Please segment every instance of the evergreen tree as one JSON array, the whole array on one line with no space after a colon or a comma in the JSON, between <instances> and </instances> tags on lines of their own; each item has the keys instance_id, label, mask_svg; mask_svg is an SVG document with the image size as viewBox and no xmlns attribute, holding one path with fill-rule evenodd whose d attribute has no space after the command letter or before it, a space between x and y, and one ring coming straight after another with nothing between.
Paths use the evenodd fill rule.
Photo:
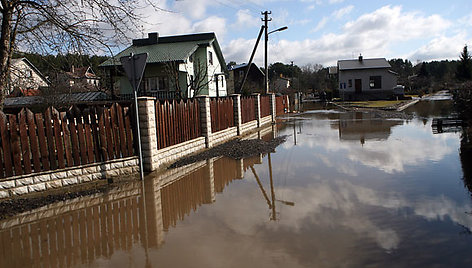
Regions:
<instances>
[{"instance_id":1,"label":"evergreen tree","mask_svg":"<svg viewBox=\"0 0 472 268\"><path fill-rule=\"evenodd\" d=\"M459 80L470 80L472 77L472 60L467 48L467 45L465 45L462 52L461 53L456 75Z\"/></svg>"}]
</instances>

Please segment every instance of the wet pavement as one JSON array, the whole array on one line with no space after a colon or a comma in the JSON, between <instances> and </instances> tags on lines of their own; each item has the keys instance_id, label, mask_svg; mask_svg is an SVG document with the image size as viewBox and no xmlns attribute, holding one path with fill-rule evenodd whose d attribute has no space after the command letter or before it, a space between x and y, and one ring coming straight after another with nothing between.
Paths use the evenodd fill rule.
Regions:
<instances>
[{"instance_id":1,"label":"wet pavement","mask_svg":"<svg viewBox=\"0 0 472 268\"><path fill-rule=\"evenodd\" d=\"M287 135L286 141L270 153L240 160L218 157L147 176L145 182L128 183L106 192L64 201L33 210L0 222L0 267L50 266L55 267L426 267L472 267L471 248L472 206L469 179L464 177L463 168L468 166L468 159L460 156L461 132L456 130L434 135L431 125L433 118L449 116L452 112L451 101L442 98L421 102L407 109L413 119L377 117L375 113L338 111L328 106L305 106L305 113L288 116L276 126L254 135L266 139Z\"/></svg>"}]
</instances>

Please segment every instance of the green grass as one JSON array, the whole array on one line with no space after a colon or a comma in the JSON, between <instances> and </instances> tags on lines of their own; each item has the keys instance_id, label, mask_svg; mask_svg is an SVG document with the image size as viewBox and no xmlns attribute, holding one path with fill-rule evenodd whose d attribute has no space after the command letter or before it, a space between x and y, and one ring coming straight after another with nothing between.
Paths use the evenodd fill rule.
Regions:
<instances>
[{"instance_id":1,"label":"green grass","mask_svg":"<svg viewBox=\"0 0 472 268\"><path fill-rule=\"evenodd\" d=\"M344 106L349 107L368 108L387 108L396 106L404 101L398 100L387 100L389 101L384 100L380 100L378 101L361 101L345 102L341 104Z\"/></svg>"}]
</instances>

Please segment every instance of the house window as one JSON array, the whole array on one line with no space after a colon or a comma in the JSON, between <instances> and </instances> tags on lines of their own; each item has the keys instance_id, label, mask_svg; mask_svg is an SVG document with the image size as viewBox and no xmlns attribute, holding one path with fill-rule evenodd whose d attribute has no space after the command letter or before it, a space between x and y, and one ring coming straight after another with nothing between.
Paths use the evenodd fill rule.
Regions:
<instances>
[{"instance_id":1,"label":"house window","mask_svg":"<svg viewBox=\"0 0 472 268\"><path fill-rule=\"evenodd\" d=\"M349 89L350 88L352 87L352 79L349 79L348 82Z\"/></svg>"},{"instance_id":2,"label":"house window","mask_svg":"<svg viewBox=\"0 0 472 268\"><path fill-rule=\"evenodd\" d=\"M166 77L159 77L158 79L159 83L159 87L158 90L163 91L168 91L169 87L168 84L168 78Z\"/></svg>"},{"instance_id":3,"label":"house window","mask_svg":"<svg viewBox=\"0 0 472 268\"><path fill-rule=\"evenodd\" d=\"M370 81L369 83L370 89L381 89L382 85L381 87L381 76L370 76Z\"/></svg>"},{"instance_id":4,"label":"house window","mask_svg":"<svg viewBox=\"0 0 472 268\"><path fill-rule=\"evenodd\" d=\"M224 87L224 78L222 75L221 82L221 86Z\"/></svg>"},{"instance_id":5,"label":"house window","mask_svg":"<svg viewBox=\"0 0 472 268\"><path fill-rule=\"evenodd\" d=\"M209 52L209 64L212 65L213 65L213 54L210 50Z\"/></svg>"}]
</instances>

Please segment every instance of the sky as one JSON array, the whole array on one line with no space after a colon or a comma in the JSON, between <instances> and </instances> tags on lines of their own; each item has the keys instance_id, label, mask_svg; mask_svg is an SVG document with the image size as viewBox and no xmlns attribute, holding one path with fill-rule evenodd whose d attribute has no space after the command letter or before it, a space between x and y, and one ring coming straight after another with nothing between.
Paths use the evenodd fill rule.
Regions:
<instances>
[{"instance_id":1,"label":"sky","mask_svg":"<svg viewBox=\"0 0 472 268\"><path fill-rule=\"evenodd\" d=\"M422 61L443 60L457 60L464 46L472 43L472 1L468 0L433 1L411 0L390 1L378 0L374 1L326 0L252 0L248 1L238 0L158 0L158 6L168 11L156 11L151 8L140 10L146 23L142 27L143 32L158 32L160 36L207 32L215 32L227 63L233 61L239 63L248 62L262 23L261 11L272 11L269 31L288 26L287 30L269 35L269 63L280 62L288 64L292 62L300 67L309 64L336 65L337 60L357 58L361 54L366 58L384 57L388 59L397 58L408 59L415 64ZM260 42L254 62L263 67L264 42Z\"/></svg>"}]
</instances>

